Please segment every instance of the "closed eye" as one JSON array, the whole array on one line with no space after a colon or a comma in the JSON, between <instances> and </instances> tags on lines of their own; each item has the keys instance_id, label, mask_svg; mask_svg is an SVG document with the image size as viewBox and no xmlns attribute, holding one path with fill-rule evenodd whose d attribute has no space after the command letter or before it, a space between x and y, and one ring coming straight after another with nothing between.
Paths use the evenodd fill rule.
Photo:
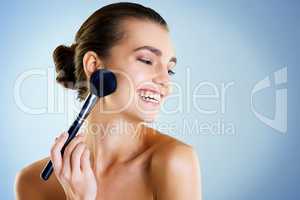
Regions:
<instances>
[{"instance_id":1,"label":"closed eye","mask_svg":"<svg viewBox=\"0 0 300 200\"><path fill-rule=\"evenodd\" d=\"M152 61L151 60L141 59L137 59L140 61L148 65L152 65Z\"/></svg>"},{"instance_id":2,"label":"closed eye","mask_svg":"<svg viewBox=\"0 0 300 200\"><path fill-rule=\"evenodd\" d=\"M152 65L152 61L151 60L141 59L137 59L140 61L148 65ZM172 70L168 70L168 74L171 76L175 75L176 73Z\"/></svg>"}]
</instances>

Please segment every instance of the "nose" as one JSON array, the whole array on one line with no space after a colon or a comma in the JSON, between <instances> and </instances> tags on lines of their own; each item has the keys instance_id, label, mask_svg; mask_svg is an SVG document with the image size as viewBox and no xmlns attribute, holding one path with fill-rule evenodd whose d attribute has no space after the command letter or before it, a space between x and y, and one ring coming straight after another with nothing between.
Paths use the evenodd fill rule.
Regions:
<instances>
[{"instance_id":1,"label":"nose","mask_svg":"<svg viewBox=\"0 0 300 200\"><path fill-rule=\"evenodd\" d=\"M154 76L153 80L154 82L161 85L162 86L167 87L170 80L169 73L168 75L168 71L165 67L161 66L156 70L155 78Z\"/></svg>"}]
</instances>

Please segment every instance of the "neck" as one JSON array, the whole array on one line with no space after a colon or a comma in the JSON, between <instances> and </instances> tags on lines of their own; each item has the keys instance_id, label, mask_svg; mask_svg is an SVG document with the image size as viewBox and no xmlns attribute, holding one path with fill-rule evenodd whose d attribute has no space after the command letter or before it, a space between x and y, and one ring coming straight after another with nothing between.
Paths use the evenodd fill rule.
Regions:
<instances>
[{"instance_id":1,"label":"neck","mask_svg":"<svg viewBox=\"0 0 300 200\"><path fill-rule=\"evenodd\" d=\"M144 132L145 126L143 122L138 122L125 117L121 114L109 114L109 116L101 115L103 116L95 116L92 112L86 120L86 125L84 130L85 136L85 141L90 151L91 159L90 157L92 167L97 174L103 174L110 167L114 164L119 163L124 163L127 161L129 161L138 155L145 146L145 136Z\"/></svg>"}]
</instances>

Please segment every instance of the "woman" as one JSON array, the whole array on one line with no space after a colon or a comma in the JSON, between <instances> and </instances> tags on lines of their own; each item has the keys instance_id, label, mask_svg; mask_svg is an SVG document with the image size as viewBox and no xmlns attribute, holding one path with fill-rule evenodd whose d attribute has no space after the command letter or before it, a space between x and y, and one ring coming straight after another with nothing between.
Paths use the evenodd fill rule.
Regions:
<instances>
[{"instance_id":1,"label":"woman","mask_svg":"<svg viewBox=\"0 0 300 200\"><path fill-rule=\"evenodd\" d=\"M114 93L100 99L86 120L85 128L69 143L62 158L60 151L67 138L67 133L63 133L56 138L51 149L51 156L40 160L24 168L17 174L15 187L17 200L54 199L83 200L118 200L122 199L135 200L201 200L200 172L199 163L195 150L190 146L145 125L155 119L160 109L161 104L170 92L170 76L174 74L174 68L176 61L167 25L164 19L152 9L133 3L114 3L101 8L91 15L83 24L77 33L74 44L69 47L61 45L56 48L53 55L57 73L57 81L67 88L78 90L78 97L80 101L84 100L89 91L89 78L94 71L100 68L106 68L116 73L118 86ZM39 176L41 171L50 158L53 163L55 176L51 176L48 181L42 181Z\"/></svg>"}]
</instances>

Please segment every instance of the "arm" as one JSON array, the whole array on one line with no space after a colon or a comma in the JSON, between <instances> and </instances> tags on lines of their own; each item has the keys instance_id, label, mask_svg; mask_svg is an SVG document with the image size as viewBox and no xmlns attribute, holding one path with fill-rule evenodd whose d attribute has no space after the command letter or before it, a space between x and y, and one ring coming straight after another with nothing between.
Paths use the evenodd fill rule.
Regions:
<instances>
[{"instance_id":1,"label":"arm","mask_svg":"<svg viewBox=\"0 0 300 200\"><path fill-rule=\"evenodd\" d=\"M195 151L190 146L181 144L177 144L175 145L169 145L165 146L163 150L153 156L151 166L151 174L153 181L152 181L155 192L156 198L158 200L201 200L201 195L200 167L198 157Z\"/></svg>"},{"instance_id":2,"label":"arm","mask_svg":"<svg viewBox=\"0 0 300 200\"><path fill-rule=\"evenodd\" d=\"M41 192L37 191L35 184L33 181L32 175L25 169L24 169L19 172L18 172L16 176L14 185L15 195L16 200L26 200L33 199L31 200L40 199L44 199Z\"/></svg>"}]
</instances>

